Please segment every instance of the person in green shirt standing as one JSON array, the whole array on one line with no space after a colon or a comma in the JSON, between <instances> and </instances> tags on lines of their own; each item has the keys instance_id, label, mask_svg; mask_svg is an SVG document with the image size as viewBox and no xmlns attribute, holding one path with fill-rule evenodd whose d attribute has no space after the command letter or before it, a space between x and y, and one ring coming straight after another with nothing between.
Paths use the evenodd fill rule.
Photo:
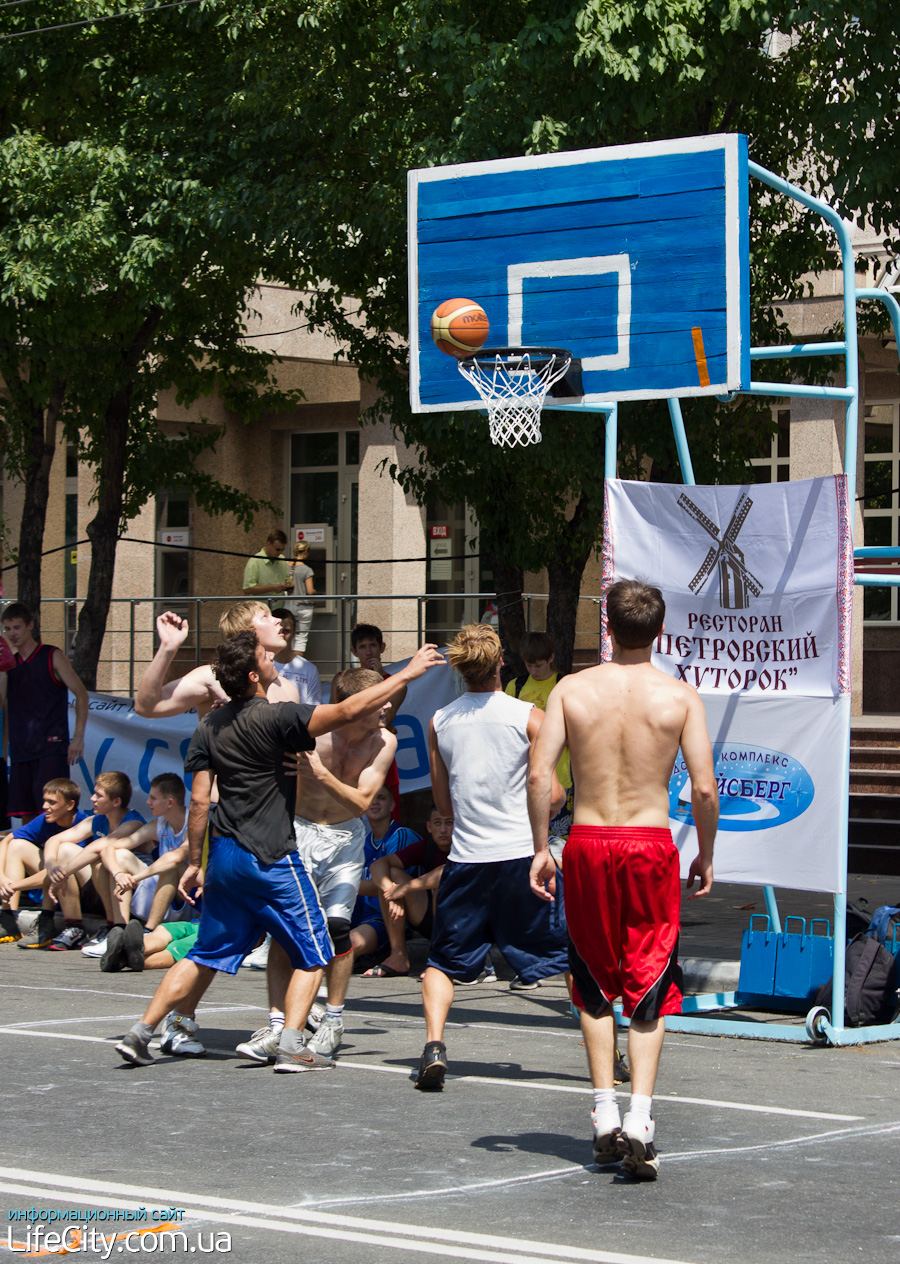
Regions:
<instances>
[{"instance_id":1,"label":"person in green shirt standing","mask_svg":"<svg viewBox=\"0 0 900 1264\"><path fill-rule=\"evenodd\" d=\"M259 553L248 559L245 567L243 579L243 593L247 596L258 597L277 594L281 596L293 592L293 578L290 565L282 556L287 544L287 536L281 529L274 529L269 532L265 544Z\"/></svg>"}]
</instances>

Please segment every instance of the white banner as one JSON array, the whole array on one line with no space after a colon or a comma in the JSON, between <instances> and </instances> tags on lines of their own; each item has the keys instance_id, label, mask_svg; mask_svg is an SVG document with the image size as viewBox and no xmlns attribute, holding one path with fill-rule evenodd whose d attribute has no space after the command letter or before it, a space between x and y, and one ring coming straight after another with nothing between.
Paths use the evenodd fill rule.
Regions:
<instances>
[{"instance_id":1,"label":"white banner","mask_svg":"<svg viewBox=\"0 0 900 1264\"><path fill-rule=\"evenodd\" d=\"M845 476L743 487L700 487L607 480L603 587L623 578L639 578L660 588L666 601L665 629L654 645L653 664L696 687L704 698L715 759L721 811L715 858L716 877L721 880L834 892L844 889L839 840L850 716L850 624L853 566ZM686 871L696 851L687 771L679 755L670 785L670 823ZM605 637L604 659L611 648Z\"/></svg>"},{"instance_id":2,"label":"white banner","mask_svg":"<svg viewBox=\"0 0 900 1264\"><path fill-rule=\"evenodd\" d=\"M197 722L196 712L160 719L145 719L136 714L131 699L91 693L83 758L71 770L73 778L83 789L82 809L86 805L93 790L94 779L103 771L123 770L131 779L134 790L132 806L141 811L152 778L164 772L177 772L190 787L190 778L183 773L183 761ZM455 694L454 673L447 667L435 667L410 684L396 722L398 741L397 759L401 793L427 788L430 784L427 738L429 722L435 711L454 699ZM74 699L70 695L69 704L73 719L70 723L70 732L74 723Z\"/></svg>"},{"instance_id":3,"label":"white banner","mask_svg":"<svg viewBox=\"0 0 900 1264\"><path fill-rule=\"evenodd\" d=\"M665 631L654 647L653 665L696 686L702 692L828 696L850 691L850 617L853 564L844 475L819 479L744 487L704 487L607 480L604 549L604 584L620 578L641 578L662 588L666 603Z\"/></svg>"}]
</instances>

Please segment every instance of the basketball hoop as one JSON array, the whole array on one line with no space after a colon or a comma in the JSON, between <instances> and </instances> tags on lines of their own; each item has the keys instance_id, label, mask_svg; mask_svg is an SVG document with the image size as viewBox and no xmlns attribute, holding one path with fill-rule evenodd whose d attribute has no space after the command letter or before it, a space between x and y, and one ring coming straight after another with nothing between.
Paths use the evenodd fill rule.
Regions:
<instances>
[{"instance_id":1,"label":"basketball hoop","mask_svg":"<svg viewBox=\"0 0 900 1264\"><path fill-rule=\"evenodd\" d=\"M541 441L540 419L545 397L551 389L567 372L572 362L572 352L558 348L536 347L494 347L484 349L459 361L459 370L475 389L487 407L491 439L494 444L512 447L518 445L527 446Z\"/></svg>"}]
</instances>

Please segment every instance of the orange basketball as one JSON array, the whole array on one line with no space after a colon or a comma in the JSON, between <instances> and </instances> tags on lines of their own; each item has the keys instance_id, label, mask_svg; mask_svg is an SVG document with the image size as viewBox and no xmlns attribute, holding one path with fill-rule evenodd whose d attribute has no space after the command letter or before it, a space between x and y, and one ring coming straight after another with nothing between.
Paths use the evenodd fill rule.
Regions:
<instances>
[{"instance_id":1,"label":"orange basketball","mask_svg":"<svg viewBox=\"0 0 900 1264\"><path fill-rule=\"evenodd\" d=\"M446 354L462 359L481 348L487 340L490 326L486 312L474 301L463 298L454 298L445 301L438 306L431 319L431 332L436 346Z\"/></svg>"}]
</instances>

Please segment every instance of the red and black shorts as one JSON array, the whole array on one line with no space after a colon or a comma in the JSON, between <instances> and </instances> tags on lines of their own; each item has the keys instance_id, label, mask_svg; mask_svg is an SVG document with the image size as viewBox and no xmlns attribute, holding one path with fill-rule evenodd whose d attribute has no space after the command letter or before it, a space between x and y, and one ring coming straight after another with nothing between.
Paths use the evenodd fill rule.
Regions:
<instances>
[{"instance_id":1,"label":"red and black shorts","mask_svg":"<svg viewBox=\"0 0 900 1264\"><path fill-rule=\"evenodd\" d=\"M677 960L681 896L678 852L668 828L596 827L573 825L563 856L565 883L565 908L569 937L569 960L574 982L573 999L576 1006L598 1016L618 997L622 998L624 1016L647 1020L681 1012L682 976Z\"/></svg>"}]
</instances>

